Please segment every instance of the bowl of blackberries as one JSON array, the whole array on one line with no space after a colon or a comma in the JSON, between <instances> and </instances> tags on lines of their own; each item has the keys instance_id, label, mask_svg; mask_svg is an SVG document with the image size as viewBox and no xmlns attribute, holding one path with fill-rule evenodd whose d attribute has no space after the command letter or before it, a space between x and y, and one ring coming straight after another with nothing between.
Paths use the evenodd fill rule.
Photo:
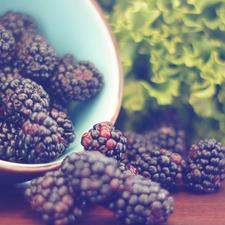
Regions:
<instances>
[{"instance_id":1,"label":"bowl of blackberries","mask_svg":"<svg viewBox=\"0 0 225 225\"><path fill-rule=\"evenodd\" d=\"M121 104L122 82L121 68L114 40L100 10L94 1L76 1L70 0L65 3L61 1L32 1L24 0L18 1L9 1L1 2L0 17L0 176L4 177L4 182L14 182L24 180L43 172L57 168L68 153L82 151L81 140L81 135L94 124L101 121L108 121L115 122Z\"/></svg>"}]
</instances>

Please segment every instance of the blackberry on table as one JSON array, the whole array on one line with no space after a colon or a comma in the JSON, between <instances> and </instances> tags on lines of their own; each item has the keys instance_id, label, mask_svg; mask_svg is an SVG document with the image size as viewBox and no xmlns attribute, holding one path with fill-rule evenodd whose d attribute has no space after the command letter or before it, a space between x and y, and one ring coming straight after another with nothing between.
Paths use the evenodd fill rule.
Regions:
<instances>
[{"instance_id":1,"label":"blackberry on table","mask_svg":"<svg viewBox=\"0 0 225 225\"><path fill-rule=\"evenodd\" d=\"M172 191L179 189L183 184L183 173L186 165L185 161L182 157L182 156L177 153L174 153L165 149L160 149L162 148L155 147L155 148L148 151L147 153L145 152L137 155L136 159L132 162L134 166L138 169L139 173L140 174L156 182L161 184L162 187L168 189Z\"/></svg>"},{"instance_id":2,"label":"blackberry on table","mask_svg":"<svg viewBox=\"0 0 225 225\"><path fill-rule=\"evenodd\" d=\"M123 180L123 177L116 160L106 157L98 152L82 152L78 153L73 153L64 160L62 164L62 170L66 177L67 177L68 183L73 192L83 198L87 201L94 204L99 203L103 204L107 204L116 196L121 185Z\"/></svg>"},{"instance_id":3,"label":"blackberry on table","mask_svg":"<svg viewBox=\"0 0 225 225\"><path fill-rule=\"evenodd\" d=\"M21 161L29 163L43 163L52 161L60 156L64 153L66 146L63 134L63 129L58 126L57 122L45 113L41 112L39 113L33 113L27 121L25 121L19 134L19 141L17 154L21 160Z\"/></svg>"},{"instance_id":4,"label":"blackberry on table","mask_svg":"<svg viewBox=\"0 0 225 225\"><path fill-rule=\"evenodd\" d=\"M7 30L1 24L0 27L0 65L10 64L15 55L16 49L16 45L15 40L11 32Z\"/></svg>"},{"instance_id":5,"label":"blackberry on table","mask_svg":"<svg viewBox=\"0 0 225 225\"><path fill-rule=\"evenodd\" d=\"M72 101L84 101L93 97L98 94L103 85L103 78L101 73L95 68L93 64L83 61L77 62L72 55L65 55L60 61L58 66L54 74L51 79L50 86L50 90L52 93L52 95L58 98L63 102Z\"/></svg>"},{"instance_id":6,"label":"blackberry on table","mask_svg":"<svg viewBox=\"0 0 225 225\"><path fill-rule=\"evenodd\" d=\"M3 26L12 33L12 34L17 41L20 40L21 37L23 33L28 32L35 32L36 28L36 26L32 17L26 14L17 12L9 11L0 17L0 24Z\"/></svg>"},{"instance_id":7,"label":"blackberry on table","mask_svg":"<svg viewBox=\"0 0 225 225\"><path fill-rule=\"evenodd\" d=\"M221 187L221 183L225 176L225 149L222 144L214 139L205 139L207 140L202 140L197 144L192 145L189 151L187 162L187 167L185 173L185 184L187 188L192 191L202 193L209 193L216 192Z\"/></svg>"},{"instance_id":8,"label":"blackberry on table","mask_svg":"<svg viewBox=\"0 0 225 225\"><path fill-rule=\"evenodd\" d=\"M127 145L126 157L128 160L129 161L135 161L137 156L141 153L142 153L146 151L152 150L153 146L147 140L143 134L139 134L134 132L128 131L130 132L125 132L125 135L127 139L127 142L126 147Z\"/></svg>"},{"instance_id":9,"label":"blackberry on table","mask_svg":"<svg viewBox=\"0 0 225 225\"><path fill-rule=\"evenodd\" d=\"M55 120L60 128L62 128L63 132L63 136L65 143L66 147L68 147L75 139L75 133L72 122L68 117L66 113L55 108L51 108L50 112L50 116Z\"/></svg>"},{"instance_id":10,"label":"blackberry on table","mask_svg":"<svg viewBox=\"0 0 225 225\"><path fill-rule=\"evenodd\" d=\"M150 225L161 224L166 222L169 216L173 211L173 199L170 195L169 192L161 188L160 185L150 180L140 176L128 176L125 180L122 188L119 195L115 201L111 203L110 207L114 212L115 216L124 224L129 225Z\"/></svg>"},{"instance_id":11,"label":"blackberry on table","mask_svg":"<svg viewBox=\"0 0 225 225\"><path fill-rule=\"evenodd\" d=\"M19 121L20 123L27 119L32 113L37 112L49 112L49 96L41 86L34 82L29 79L21 78L7 81L2 87L1 90L1 100L3 107L4 112L7 117L11 117L13 121Z\"/></svg>"},{"instance_id":12,"label":"blackberry on table","mask_svg":"<svg viewBox=\"0 0 225 225\"><path fill-rule=\"evenodd\" d=\"M31 182L25 191L25 195L29 203L33 209L41 215L43 220L48 224L59 225L63 225L76 224L79 219L82 215L86 207L86 201L82 200L77 196L72 194L69 189L66 181L64 176L60 170L56 170L58 171L48 172L42 177L37 178L31 181Z\"/></svg>"},{"instance_id":13,"label":"blackberry on table","mask_svg":"<svg viewBox=\"0 0 225 225\"><path fill-rule=\"evenodd\" d=\"M126 138L121 131L117 130L110 122L103 122L95 125L87 132L83 134L82 138L81 143L87 151L99 151L106 156L115 158L117 160L122 160L125 158L126 146Z\"/></svg>"},{"instance_id":14,"label":"blackberry on table","mask_svg":"<svg viewBox=\"0 0 225 225\"><path fill-rule=\"evenodd\" d=\"M148 132L145 134L145 138L149 141L150 141L154 144L162 148L184 155L186 154L185 133L182 129L178 129L172 126L166 125L168 126L162 126L157 129L153 131Z\"/></svg>"},{"instance_id":15,"label":"blackberry on table","mask_svg":"<svg viewBox=\"0 0 225 225\"><path fill-rule=\"evenodd\" d=\"M16 126L13 123L5 121L1 121L3 122L0 122L0 159L12 162L19 162L19 160L16 154L17 147L18 141L18 136L20 128Z\"/></svg>"},{"instance_id":16,"label":"blackberry on table","mask_svg":"<svg viewBox=\"0 0 225 225\"><path fill-rule=\"evenodd\" d=\"M56 53L53 47L51 47L43 37L39 35L29 34L24 34L17 48L18 53L17 54L17 62L16 64L21 71L21 75L36 81L36 82L41 83L44 85L46 80L47 81L52 76L55 69L58 63Z\"/></svg>"}]
</instances>

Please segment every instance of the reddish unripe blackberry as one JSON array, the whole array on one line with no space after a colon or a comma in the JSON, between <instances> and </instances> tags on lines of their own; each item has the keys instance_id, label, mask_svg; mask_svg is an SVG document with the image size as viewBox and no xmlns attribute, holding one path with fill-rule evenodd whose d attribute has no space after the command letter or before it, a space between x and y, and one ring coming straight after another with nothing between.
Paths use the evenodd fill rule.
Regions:
<instances>
[{"instance_id":1,"label":"reddish unripe blackberry","mask_svg":"<svg viewBox=\"0 0 225 225\"><path fill-rule=\"evenodd\" d=\"M72 55L65 55L60 61L58 66L54 74L51 79L50 86L50 90L52 95L64 102L73 101L84 101L93 97L98 94L103 85L103 78L101 73L95 68L93 64L83 61L77 62Z\"/></svg>"},{"instance_id":2,"label":"reddish unripe blackberry","mask_svg":"<svg viewBox=\"0 0 225 225\"><path fill-rule=\"evenodd\" d=\"M37 112L49 112L49 96L41 86L34 82L29 79L22 78L18 78L5 83L1 89L1 100L5 116L12 118L12 121L19 121L20 123L26 120L32 113Z\"/></svg>"},{"instance_id":3,"label":"reddish unripe blackberry","mask_svg":"<svg viewBox=\"0 0 225 225\"><path fill-rule=\"evenodd\" d=\"M12 34L17 41L20 40L21 37L23 33L28 32L35 32L36 28L36 26L33 20L29 15L22 13L10 11L9 11L0 17L0 24L3 26L12 33Z\"/></svg>"},{"instance_id":4,"label":"reddish unripe blackberry","mask_svg":"<svg viewBox=\"0 0 225 225\"><path fill-rule=\"evenodd\" d=\"M29 34L24 34L17 48L17 61L16 66L20 69L21 73L21 75L30 79L34 80L39 83L45 84L45 81L49 81L47 80L52 76L55 69L58 63L56 53L53 47L51 47L43 37L39 35Z\"/></svg>"},{"instance_id":5,"label":"reddish unripe blackberry","mask_svg":"<svg viewBox=\"0 0 225 225\"><path fill-rule=\"evenodd\" d=\"M11 32L7 30L1 24L0 26L0 64L2 65L11 63L11 62L15 55L16 51L16 45L15 40Z\"/></svg>"},{"instance_id":6,"label":"reddish unripe blackberry","mask_svg":"<svg viewBox=\"0 0 225 225\"><path fill-rule=\"evenodd\" d=\"M18 150L17 154L23 162L32 163L43 163L52 161L62 155L65 151L66 145L63 134L63 129L58 126L57 122L45 113L41 112L42 113L33 113L28 120L23 123L22 128L19 134L19 139Z\"/></svg>"},{"instance_id":7,"label":"reddish unripe blackberry","mask_svg":"<svg viewBox=\"0 0 225 225\"><path fill-rule=\"evenodd\" d=\"M146 152L137 155L135 161L132 161L133 165L138 169L139 174L140 174L158 183L160 183L162 187L168 189L172 191L179 189L183 184L183 173L186 165L185 161L182 157L182 156L177 153L174 153L170 151L156 147L154 147L154 148Z\"/></svg>"},{"instance_id":8,"label":"reddish unripe blackberry","mask_svg":"<svg viewBox=\"0 0 225 225\"><path fill-rule=\"evenodd\" d=\"M123 185L116 200L111 203L109 207L113 210L116 217L122 224L131 225L150 225L161 224L166 222L169 216L173 211L173 199L170 195L169 192L161 188L160 185L150 180L140 176L128 176L125 180Z\"/></svg>"},{"instance_id":9,"label":"reddish unripe blackberry","mask_svg":"<svg viewBox=\"0 0 225 225\"><path fill-rule=\"evenodd\" d=\"M123 176L118 166L117 161L111 158L106 157L98 152L81 152L79 153L73 153L64 160L62 164L62 170L66 177L69 185L75 194L83 198L87 201L94 204L100 203L103 204L108 204L116 196L121 185L123 180Z\"/></svg>"},{"instance_id":10,"label":"reddish unripe blackberry","mask_svg":"<svg viewBox=\"0 0 225 225\"><path fill-rule=\"evenodd\" d=\"M50 116L56 121L58 126L61 128L62 128L63 132L62 134L65 142L66 147L68 147L75 139L75 133L72 122L68 117L66 113L55 108L52 108L50 111Z\"/></svg>"},{"instance_id":11,"label":"reddish unripe blackberry","mask_svg":"<svg viewBox=\"0 0 225 225\"><path fill-rule=\"evenodd\" d=\"M84 146L85 150L90 151L99 151L106 156L115 158L117 160L122 160L125 158L126 146L126 142L127 142L126 138L121 131L117 130L110 122L104 122L94 125L92 129L91 129L82 136L81 144Z\"/></svg>"},{"instance_id":12,"label":"reddish unripe blackberry","mask_svg":"<svg viewBox=\"0 0 225 225\"><path fill-rule=\"evenodd\" d=\"M185 173L185 184L188 189L195 192L206 193L210 193L218 191L221 186L221 182L225 177L225 149L222 144L214 139L207 139L201 141L197 144L192 145L189 151L187 162L187 167Z\"/></svg>"},{"instance_id":13,"label":"reddish unripe blackberry","mask_svg":"<svg viewBox=\"0 0 225 225\"><path fill-rule=\"evenodd\" d=\"M57 225L63 225L76 224L86 207L86 202L82 200L77 196L73 195L72 194L69 189L66 181L64 176L60 170L57 171L49 172L42 177L37 178L31 181L31 182L25 191L25 195L27 199L33 210L37 211L41 215L43 220L48 224Z\"/></svg>"}]
</instances>

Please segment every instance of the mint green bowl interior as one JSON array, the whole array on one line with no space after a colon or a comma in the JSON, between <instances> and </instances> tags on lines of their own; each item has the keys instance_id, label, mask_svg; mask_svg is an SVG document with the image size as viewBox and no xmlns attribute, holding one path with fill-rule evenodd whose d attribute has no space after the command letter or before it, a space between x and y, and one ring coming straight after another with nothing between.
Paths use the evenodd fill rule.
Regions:
<instances>
[{"instance_id":1,"label":"mint green bowl interior","mask_svg":"<svg viewBox=\"0 0 225 225\"><path fill-rule=\"evenodd\" d=\"M115 121L121 104L122 81L120 64L111 34L108 29L100 13L98 8L94 2L89 0L8 0L0 0L0 13L2 14L9 10L19 11L32 15L39 25L39 31L57 51L58 55L61 56L66 53L70 53L80 60L89 60L95 64L99 70L103 73L105 81L105 86L101 93L96 97L87 102L75 106L75 104L71 107L70 114L75 126L76 134L76 140L70 147L67 152L74 151L78 151L82 150L80 142L82 133L91 128L95 123L103 121ZM35 171L35 165L30 165L11 163L0 161L0 169L6 164L10 164L12 169L13 166L20 166L21 171L33 168ZM40 164L39 167L43 166L47 169L49 165L54 165L54 163Z\"/></svg>"}]
</instances>

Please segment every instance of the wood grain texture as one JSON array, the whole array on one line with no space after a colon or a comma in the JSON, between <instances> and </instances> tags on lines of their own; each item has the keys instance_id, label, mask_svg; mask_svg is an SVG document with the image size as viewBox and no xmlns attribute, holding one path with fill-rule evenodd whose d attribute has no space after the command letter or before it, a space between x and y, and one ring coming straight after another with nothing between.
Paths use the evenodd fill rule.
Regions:
<instances>
[{"instance_id":1,"label":"wood grain texture","mask_svg":"<svg viewBox=\"0 0 225 225\"><path fill-rule=\"evenodd\" d=\"M186 193L179 193L174 195L175 201L175 209L174 213L170 218L167 225L225 225L225 187L219 193L207 195L197 195ZM35 213L31 211L29 207L24 200L22 190L13 188L0 188L0 225L42 225L43 223ZM87 213L79 224L82 225L113 225L117 224L111 212L100 207L96 207L96 208Z\"/></svg>"}]
</instances>

